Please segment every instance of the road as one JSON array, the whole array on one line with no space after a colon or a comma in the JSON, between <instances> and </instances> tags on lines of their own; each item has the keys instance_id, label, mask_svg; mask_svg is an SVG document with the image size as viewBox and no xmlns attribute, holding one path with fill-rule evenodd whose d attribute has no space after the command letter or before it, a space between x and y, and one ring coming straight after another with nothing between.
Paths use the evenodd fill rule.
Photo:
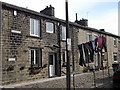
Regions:
<instances>
[{"instance_id":1,"label":"road","mask_svg":"<svg viewBox=\"0 0 120 90\"><path fill-rule=\"evenodd\" d=\"M120 88L120 83L117 83L113 84L112 80L108 83L106 83L102 85L97 87L98 88Z\"/></svg>"}]
</instances>

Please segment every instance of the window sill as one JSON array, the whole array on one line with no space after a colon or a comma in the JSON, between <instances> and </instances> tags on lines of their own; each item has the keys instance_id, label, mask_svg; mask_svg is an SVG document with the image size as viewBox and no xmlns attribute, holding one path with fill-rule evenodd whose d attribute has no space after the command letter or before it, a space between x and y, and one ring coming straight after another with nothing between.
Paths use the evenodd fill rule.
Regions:
<instances>
[{"instance_id":1,"label":"window sill","mask_svg":"<svg viewBox=\"0 0 120 90\"><path fill-rule=\"evenodd\" d=\"M32 36L25 36L28 37L33 38L42 39L42 37Z\"/></svg>"},{"instance_id":2,"label":"window sill","mask_svg":"<svg viewBox=\"0 0 120 90\"><path fill-rule=\"evenodd\" d=\"M117 48L117 45L114 45L115 48Z\"/></svg>"},{"instance_id":3,"label":"window sill","mask_svg":"<svg viewBox=\"0 0 120 90\"><path fill-rule=\"evenodd\" d=\"M62 67L67 67L67 65L65 64L63 64ZM71 64L70 67L72 66Z\"/></svg>"},{"instance_id":4,"label":"window sill","mask_svg":"<svg viewBox=\"0 0 120 90\"><path fill-rule=\"evenodd\" d=\"M66 40L61 40L62 42L66 42Z\"/></svg>"},{"instance_id":5,"label":"window sill","mask_svg":"<svg viewBox=\"0 0 120 90\"><path fill-rule=\"evenodd\" d=\"M54 34L54 32L45 31L47 32L45 33Z\"/></svg>"}]
</instances>

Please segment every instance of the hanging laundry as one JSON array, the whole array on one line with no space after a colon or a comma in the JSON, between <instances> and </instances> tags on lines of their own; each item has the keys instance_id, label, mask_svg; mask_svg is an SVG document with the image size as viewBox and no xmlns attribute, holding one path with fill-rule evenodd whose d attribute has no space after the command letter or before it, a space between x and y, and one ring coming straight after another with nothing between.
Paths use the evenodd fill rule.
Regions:
<instances>
[{"instance_id":1,"label":"hanging laundry","mask_svg":"<svg viewBox=\"0 0 120 90\"><path fill-rule=\"evenodd\" d=\"M99 36L97 42L97 51L101 51L102 49L106 50L104 51L107 52L106 39L107 38L103 36Z\"/></svg>"},{"instance_id":2,"label":"hanging laundry","mask_svg":"<svg viewBox=\"0 0 120 90\"><path fill-rule=\"evenodd\" d=\"M94 52L95 50L95 41L96 40L92 41L92 45Z\"/></svg>"},{"instance_id":3,"label":"hanging laundry","mask_svg":"<svg viewBox=\"0 0 120 90\"><path fill-rule=\"evenodd\" d=\"M90 59L90 57L89 53L90 53L88 44L83 44L84 48L85 56L85 62L88 63L89 63Z\"/></svg>"},{"instance_id":4,"label":"hanging laundry","mask_svg":"<svg viewBox=\"0 0 120 90\"><path fill-rule=\"evenodd\" d=\"M97 37L94 41L95 43L95 47L94 51L97 52L98 52L97 46L98 47L97 45L99 44L97 44L98 42L97 43L98 39Z\"/></svg>"},{"instance_id":5,"label":"hanging laundry","mask_svg":"<svg viewBox=\"0 0 120 90\"><path fill-rule=\"evenodd\" d=\"M83 44L79 44L81 45L78 45L79 52L80 54L79 65L84 66L82 65L86 66L86 64L84 60L83 53Z\"/></svg>"},{"instance_id":6,"label":"hanging laundry","mask_svg":"<svg viewBox=\"0 0 120 90\"><path fill-rule=\"evenodd\" d=\"M94 60L94 50L92 45L92 41L91 41L87 44L89 45L90 57L90 61L93 62Z\"/></svg>"},{"instance_id":7,"label":"hanging laundry","mask_svg":"<svg viewBox=\"0 0 120 90\"><path fill-rule=\"evenodd\" d=\"M103 47L106 53L107 51L106 41L106 37L102 36L103 40L102 44L103 42Z\"/></svg>"},{"instance_id":8,"label":"hanging laundry","mask_svg":"<svg viewBox=\"0 0 120 90\"><path fill-rule=\"evenodd\" d=\"M102 36L99 36L97 41L98 43L98 50L101 51L103 47L103 42L102 44L103 41Z\"/></svg>"}]
</instances>

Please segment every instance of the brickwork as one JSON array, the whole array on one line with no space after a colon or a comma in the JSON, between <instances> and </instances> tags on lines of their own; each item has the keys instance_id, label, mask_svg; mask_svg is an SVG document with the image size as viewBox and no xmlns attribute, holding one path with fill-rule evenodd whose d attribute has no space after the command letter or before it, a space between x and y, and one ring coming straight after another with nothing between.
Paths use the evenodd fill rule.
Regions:
<instances>
[{"instance_id":1,"label":"brickwork","mask_svg":"<svg viewBox=\"0 0 120 90\"><path fill-rule=\"evenodd\" d=\"M40 79L45 78L49 78L49 53L56 53L57 55L57 60L56 65L57 75L55 76L62 76L66 74L66 67L63 67L63 52L66 48L66 41L61 40L61 32L62 34L61 26L65 26L65 22L62 20L58 20L50 18L46 16L39 16L39 13L35 12L34 13L26 10L25 8L25 11L20 10L17 8L18 10L11 8L7 7L3 7L1 14L2 16L2 21L0 24L2 27L0 30L1 33L0 38L0 45L1 45L0 49L0 53L1 63L0 63L2 71L2 84L7 84L19 82L24 81ZM92 31L86 29L88 28L81 29L80 27L70 24L69 33L69 38L71 38L71 51L69 51L69 55L71 67L71 73L73 73L77 74L82 73L82 69L84 68L79 65L79 55L78 46L76 45L87 42L87 33L91 33L92 35L92 39L94 39L94 34L98 34L99 33L95 32ZM42 68L40 68L40 73L36 74L30 74L31 70L29 68L31 67L30 52L31 47L38 48L42 49ZM113 52L117 52L118 48L119 47L114 47L113 42L113 38L115 38L111 36L107 36L107 43L109 63L111 67L114 60L113 59ZM40 37L31 36L30 33L30 18L32 18L36 19L40 21ZM54 25L54 33L47 33L46 30L46 22L52 22ZM17 11L17 15L14 15L14 11ZM13 61L8 61L12 59Z\"/></svg>"},{"instance_id":2,"label":"brickwork","mask_svg":"<svg viewBox=\"0 0 120 90\"><path fill-rule=\"evenodd\" d=\"M2 85L2 28L1 30L2 26L1 28L2 24L1 26L2 21L1 17L2 19L2 12L1 14L2 10L1 2L0 4L0 85Z\"/></svg>"},{"instance_id":3,"label":"brickwork","mask_svg":"<svg viewBox=\"0 0 120 90\"><path fill-rule=\"evenodd\" d=\"M117 44L117 46L114 46L114 39L115 37L110 36L106 35L107 43L106 44L107 48L108 52L107 50L108 55L109 67L110 65L111 67L114 62L113 53L117 53L118 51L118 47L119 47L118 42ZM92 37L92 40L94 40L94 35L97 35L98 37L99 33L87 31L85 30L79 29L78 36L78 44L86 43L87 41L87 34L90 33L91 33ZM117 38L116 41L117 43L118 41L118 40ZM84 37L84 38L83 39L83 37ZM119 59L118 58L118 60L119 60Z\"/></svg>"},{"instance_id":4,"label":"brickwork","mask_svg":"<svg viewBox=\"0 0 120 90\"><path fill-rule=\"evenodd\" d=\"M13 12L12 10L6 10L8 9L4 10L3 11L3 31L4 29L3 36L4 40L3 41L4 46L3 47L2 46L4 55L2 56L3 58L3 84L7 84L21 81L35 79L48 77L48 53L51 52L57 52L57 49L51 49L48 47L43 47L46 46L58 45L57 33L57 26L55 29L55 33L53 34L46 33L45 24L46 21L45 20L41 20L41 23L43 23L41 27L42 31L42 34L41 39L39 38L30 37L30 31L29 33L30 27L30 16L26 15L26 13L18 12L16 17L12 16ZM43 66L46 65L47 65L46 67L42 69L40 73L36 75L29 75L30 70L29 69L30 65L30 61L29 54L30 54L29 50L31 50L27 47L39 47L43 48L42 51L42 61ZM14 29L13 26L18 27L15 29L21 32L20 34L11 32ZM15 58L15 61L8 61L9 58ZM9 67L13 67L13 70L8 70ZM24 70L20 70L21 67L25 67ZM16 22L16 23L14 22L15 20ZM56 26L56 23L55 24Z\"/></svg>"}]
</instances>

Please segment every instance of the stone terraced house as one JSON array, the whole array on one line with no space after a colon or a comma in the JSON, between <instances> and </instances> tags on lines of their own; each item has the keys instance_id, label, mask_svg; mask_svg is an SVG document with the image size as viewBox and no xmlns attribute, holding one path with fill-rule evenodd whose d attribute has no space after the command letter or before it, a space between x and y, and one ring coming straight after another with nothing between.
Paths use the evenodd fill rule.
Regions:
<instances>
[{"instance_id":1,"label":"stone terraced house","mask_svg":"<svg viewBox=\"0 0 120 90\"><path fill-rule=\"evenodd\" d=\"M39 12L33 11L26 8L19 7L17 6L2 2L0 2L0 73L1 85L7 84L24 81L46 78L65 75L66 71L66 33L66 24L64 20L59 19L54 16L54 7L50 6L48 6L43 10ZM71 63L71 74L73 71L72 67L73 65L73 61L74 63L75 68L74 70L75 74L80 73L82 73L82 68L84 68L79 65L79 55L78 44L84 43L90 40L92 40L100 34L102 34L106 35L107 39L108 56L109 66L112 66L113 61L119 60L119 58L117 58L119 50L118 49L118 40L119 36L103 31L96 29L88 27L87 22L89 22L85 19L81 19L80 21L76 20L75 22L70 22L69 27L69 41L71 44L69 47L70 51L69 52L69 59Z\"/></svg>"}]
</instances>

